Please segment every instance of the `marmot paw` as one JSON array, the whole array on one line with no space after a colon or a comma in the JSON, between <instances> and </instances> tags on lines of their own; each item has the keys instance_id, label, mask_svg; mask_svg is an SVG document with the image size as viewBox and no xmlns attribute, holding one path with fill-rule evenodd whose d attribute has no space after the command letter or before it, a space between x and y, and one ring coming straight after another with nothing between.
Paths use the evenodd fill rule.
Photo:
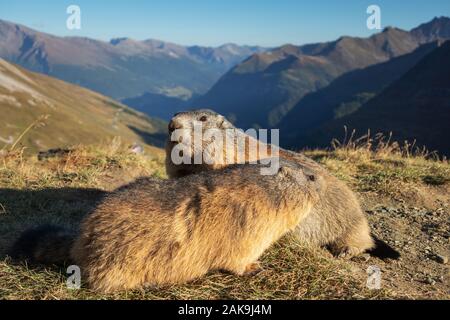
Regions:
<instances>
[{"instance_id":1,"label":"marmot paw","mask_svg":"<svg viewBox=\"0 0 450 320\"><path fill-rule=\"evenodd\" d=\"M244 271L243 275L250 276L256 275L257 274L262 271L263 271L263 269L259 261L254 262L246 266Z\"/></svg>"}]
</instances>

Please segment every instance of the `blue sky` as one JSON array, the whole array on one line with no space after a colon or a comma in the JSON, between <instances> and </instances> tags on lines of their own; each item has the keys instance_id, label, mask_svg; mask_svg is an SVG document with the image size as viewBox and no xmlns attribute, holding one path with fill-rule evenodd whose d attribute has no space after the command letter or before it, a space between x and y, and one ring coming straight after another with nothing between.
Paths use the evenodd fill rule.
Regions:
<instances>
[{"instance_id":1,"label":"blue sky","mask_svg":"<svg viewBox=\"0 0 450 320\"><path fill-rule=\"evenodd\" d=\"M367 15L366 10L369 5L376 4L381 7L382 28L391 25L406 29L410 29L437 16L450 16L450 0L411 0L407 1L387 0L314 0L310 1L292 0L219 0L130 0L126 1L112 0L72 0L44 1L0 0L0 19L20 23L35 29L53 34L69 36L85 36L97 39L107 40L117 37L129 37L140 40L151 38L164 40L186 45L198 44L214 46L229 42L254 45L275 46L287 43L300 44L337 39L340 35L367 36L374 32L366 28ZM81 7L81 30L67 30L66 25L67 14L66 9L71 3Z\"/></svg>"}]
</instances>

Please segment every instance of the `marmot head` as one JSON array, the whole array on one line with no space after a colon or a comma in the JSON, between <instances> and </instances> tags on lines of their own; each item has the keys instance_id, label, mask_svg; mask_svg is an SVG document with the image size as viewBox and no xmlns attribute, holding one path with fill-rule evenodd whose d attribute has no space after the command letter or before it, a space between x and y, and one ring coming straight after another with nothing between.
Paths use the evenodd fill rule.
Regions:
<instances>
[{"instance_id":1,"label":"marmot head","mask_svg":"<svg viewBox=\"0 0 450 320\"><path fill-rule=\"evenodd\" d=\"M212 129L229 129L234 127L225 117L209 109L198 109L196 110L187 111L183 112L179 112L174 115L169 123L168 127L168 131L169 135L177 129L192 129L195 122L201 123L203 130Z\"/></svg>"},{"instance_id":2,"label":"marmot head","mask_svg":"<svg viewBox=\"0 0 450 320\"><path fill-rule=\"evenodd\" d=\"M299 223L300 219L304 217L320 199L320 194L324 186L324 180L320 174L318 174L310 169L291 161L281 159L278 171L272 178L275 179L277 187L269 191L276 200L275 203L280 213L289 215L288 220L293 225L289 226L293 228Z\"/></svg>"},{"instance_id":3,"label":"marmot head","mask_svg":"<svg viewBox=\"0 0 450 320\"><path fill-rule=\"evenodd\" d=\"M201 109L176 113L168 124L168 138L166 146L167 157L170 157L174 148L183 150L183 154L188 153L187 157L193 159L195 157L209 155L219 152L223 152L223 148L226 139L224 134L226 129L234 129L234 126L223 116L209 109ZM210 163L215 168L216 166L220 167L219 162L210 161ZM182 154L175 150L177 154ZM222 161L225 159L221 156ZM203 163L205 162L203 158Z\"/></svg>"},{"instance_id":4,"label":"marmot head","mask_svg":"<svg viewBox=\"0 0 450 320\"><path fill-rule=\"evenodd\" d=\"M300 188L301 190L305 188L313 194L318 194L324 190L325 186L325 180L321 174L312 168L303 165L295 162L283 159L279 159L280 162L278 171L278 175L286 186L292 185L296 188Z\"/></svg>"}]
</instances>

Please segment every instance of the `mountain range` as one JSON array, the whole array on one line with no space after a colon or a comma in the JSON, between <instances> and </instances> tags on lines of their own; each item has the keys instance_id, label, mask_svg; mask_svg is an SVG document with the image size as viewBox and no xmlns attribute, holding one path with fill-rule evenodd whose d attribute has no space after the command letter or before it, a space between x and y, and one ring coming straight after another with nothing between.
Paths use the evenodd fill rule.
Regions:
<instances>
[{"instance_id":1,"label":"mountain range","mask_svg":"<svg viewBox=\"0 0 450 320\"><path fill-rule=\"evenodd\" d=\"M365 103L369 100L374 97L395 80L399 78L413 67L424 57L439 46L439 42L435 41L423 45L412 52L392 59L382 63L373 65L366 68L356 70L346 73L332 81L329 85L324 88L308 94L298 102L281 122L280 127L282 134L282 141L285 146L292 146L297 148L301 146L306 146L308 142L305 138L311 131L330 121L341 118L356 111Z\"/></svg>"},{"instance_id":2,"label":"mountain range","mask_svg":"<svg viewBox=\"0 0 450 320\"><path fill-rule=\"evenodd\" d=\"M2 114L0 118L0 149L9 149L19 140L22 133L26 133L17 146L25 146L27 152L32 152L80 144L88 144L102 142L106 142L114 137L121 137L123 141L131 144L136 143L161 146L164 140L165 124L161 121L152 119L110 98L97 93L42 74L31 72L4 60L0 58L0 105ZM26 129L38 119L45 116L42 120L44 126L39 125L27 132Z\"/></svg>"},{"instance_id":3,"label":"mountain range","mask_svg":"<svg viewBox=\"0 0 450 320\"><path fill-rule=\"evenodd\" d=\"M408 31L392 27L366 38L344 36L334 41L297 46L288 44L274 49L227 44L216 48L195 46L188 47L156 40L139 41L126 38L118 38L107 42L77 37L58 37L33 30L23 26L0 20L0 57L5 58L0 64L0 106L5 109L0 137L0 143L10 144L25 127L39 115L50 112L53 130L41 128L24 143L32 149L36 150L76 141L89 143L107 137L119 135L130 141L140 141L161 146L165 129L163 122L153 117L168 120L175 112L191 108L210 108L226 116L240 128L281 128L281 146L297 149L329 146L331 139L342 137L344 126L358 131L362 135L369 129L373 132L393 133L394 139L416 141L418 146L424 145L445 155L450 154L450 147L443 135L449 122L448 68L450 29L450 18L441 16ZM24 70L14 64L98 91L100 94L48 77ZM124 104L113 99L120 99Z\"/></svg>"},{"instance_id":4,"label":"mountain range","mask_svg":"<svg viewBox=\"0 0 450 320\"><path fill-rule=\"evenodd\" d=\"M342 136L344 125L351 129L355 129L357 133L364 134L369 128L372 133L384 133L387 137L392 131L392 139L401 143L406 140L410 143L415 142L415 146L420 148L425 146L429 151L439 151L440 155L450 156L450 141L448 132L450 121L450 41L446 41L427 55L401 77L388 86L379 94L362 105L357 111L341 118L327 122L311 131L297 146L304 145L327 146L333 137Z\"/></svg>"},{"instance_id":5,"label":"mountain range","mask_svg":"<svg viewBox=\"0 0 450 320\"><path fill-rule=\"evenodd\" d=\"M36 31L25 26L0 20L0 58L20 65L30 70L40 72L85 87L116 99L122 99L135 97L150 93L164 95L168 91L181 91L189 96L206 92L228 69L252 54L266 49L255 46L240 46L233 44L225 44L218 47L184 46L152 39L141 41L125 38L116 38L108 42L81 37L60 37Z\"/></svg>"},{"instance_id":6,"label":"mountain range","mask_svg":"<svg viewBox=\"0 0 450 320\"><path fill-rule=\"evenodd\" d=\"M409 31L388 27L381 32L367 38L350 37L346 36L340 38L335 41L298 46L288 45L255 54L233 68L219 79L217 83L204 95L195 100L192 104L196 107L208 107L227 116L238 126L243 128L256 127L273 128L282 125L286 128L288 124L282 121L294 123L302 116L302 100L307 94L326 87L337 78L349 72L366 68L412 52L424 44L438 40L450 39L450 19L442 16ZM381 86L393 79L382 79ZM398 68L404 70L408 68Z\"/></svg>"}]
</instances>

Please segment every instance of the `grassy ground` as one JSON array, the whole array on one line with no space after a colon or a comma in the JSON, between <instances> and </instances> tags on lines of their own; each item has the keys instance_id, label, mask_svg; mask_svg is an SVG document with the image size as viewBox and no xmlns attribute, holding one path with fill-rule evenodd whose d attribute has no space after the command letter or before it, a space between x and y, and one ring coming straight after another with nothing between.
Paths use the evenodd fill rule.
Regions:
<instances>
[{"instance_id":1,"label":"grassy ground","mask_svg":"<svg viewBox=\"0 0 450 320\"><path fill-rule=\"evenodd\" d=\"M67 290L65 270L54 268L35 268L22 264L13 264L5 253L20 233L29 227L48 222L75 228L103 194L141 175L153 175L161 178L165 177L162 152L152 150L150 154L137 154L130 152L127 147L115 141L107 146L84 147L80 146L67 153L39 161L36 157L22 157L21 152L14 152L0 158L0 298L11 299L139 299L312 299L449 298L448 269L430 258L427 264L436 280L427 286L423 284L421 278L410 280L408 266L416 265L415 259L426 260L418 253L404 252L403 258L398 262L382 261L375 258L362 257L353 261L336 260L325 250L304 247L288 235L264 254L262 260L264 271L253 277L241 277L215 272L186 285L132 291L109 296L101 296L84 288L77 290ZM358 191L376 234L396 246L395 235L399 228L395 224L404 218L385 215L379 217L376 212L381 204L392 205L407 204L405 208L418 206L441 212L438 218L445 222L448 218L450 167L446 161L427 160L422 156L413 156L394 148L383 146L373 152L363 147L348 144L331 151L318 150L306 152ZM366 268L371 264L379 265L386 277L381 290L370 290L366 288ZM431 249L447 250L450 231L445 226L441 233L436 232L438 242ZM421 232L424 222L419 219L417 229ZM413 220L410 225L415 229ZM421 235L414 238L419 241Z\"/></svg>"}]
</instances>

